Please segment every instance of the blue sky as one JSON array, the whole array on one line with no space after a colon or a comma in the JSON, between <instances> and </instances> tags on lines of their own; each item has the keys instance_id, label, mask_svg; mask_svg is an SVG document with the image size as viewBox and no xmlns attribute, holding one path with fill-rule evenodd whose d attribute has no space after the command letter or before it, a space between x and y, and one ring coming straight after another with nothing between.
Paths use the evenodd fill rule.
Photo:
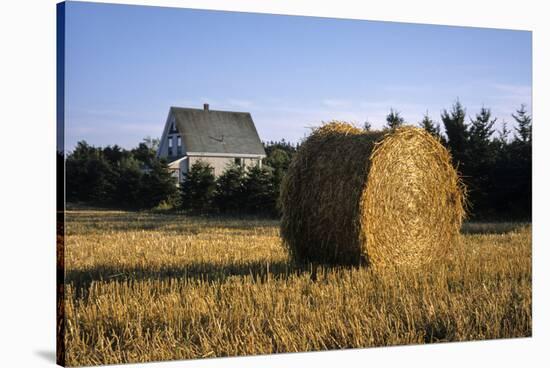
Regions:
<instances>
[{"instance_id":1,"label":"blue sky","mask_svg":"<svg viewBox=\"0 0 550 368\"><path fill-rule=\"evenodd\" d=\"M531 32L522 31L407 24L400 23L192 10L171 8L69 2L66 8L66 113L65 128L66 148L71 150L80 139L95 145L117 144L127 148L135 147L145 136L160 137L169 106L200 107L207 101L213 110L250 111L262 140L301 140L311 127L333 119L346 120L361 126L366 119L375 127L381 127L390 108L400 111L407 122L417 124L426 111L438 122L442 111L459 98L472 118L482 106L491 108L498 121L512 123L511 115L523 102L531 111L532 57Z\"/></svg>"}]
</instances>

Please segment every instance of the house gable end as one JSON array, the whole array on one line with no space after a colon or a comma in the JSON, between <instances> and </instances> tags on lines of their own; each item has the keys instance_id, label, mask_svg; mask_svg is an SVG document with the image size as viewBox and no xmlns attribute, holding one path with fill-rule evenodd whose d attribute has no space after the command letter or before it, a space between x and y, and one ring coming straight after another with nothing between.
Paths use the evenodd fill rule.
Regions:
<instances>
[{"instance_id":1,"label":"house gable end","mask_svg":"<svg viewBox=\"0 0 550 368\"><path fill-rule=\"evenodd\" d=\"M167 158L170 161L182 157L186 154L185 146L181 134L178 130L175 117L173 112L173 108L171 107L168 114L164 127L159 146L157 153L157 157Z\"/></svg>"}]
</instances>

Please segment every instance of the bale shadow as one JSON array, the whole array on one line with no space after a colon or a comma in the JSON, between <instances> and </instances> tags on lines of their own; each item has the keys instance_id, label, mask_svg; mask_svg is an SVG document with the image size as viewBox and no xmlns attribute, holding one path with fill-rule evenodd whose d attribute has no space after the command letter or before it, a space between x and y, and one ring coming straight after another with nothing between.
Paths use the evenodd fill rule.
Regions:
<instances>
[{"instance_id":1,"label":"bale shadow","mask_svg":"<svg viewBox=\"0 0 550 368\"><path fill-rule=\"evenodd\" d=\"M327 274L337 269L341 270L355 268L359 266L337 266L325 264L301 264L288 261L269 262L265 261L229 263L222 264L207 262L193 262L185 265L164 267L160 269L151 269L135 267L131 268L118 268L108 265L99 265L92 268L75 270L68 270L65 274L65 284L72 285L76 298L88 295L88 290L92 282L101 282L117 281L122 282L145 281L158 281L174 279L186 280L191 282L198 281L205 283L213 283L224 282L233 277L250 277L254 283L264 283L270 280L278 280L308 275L312 282L326 280Z\"/></svg>"}]
</instances>

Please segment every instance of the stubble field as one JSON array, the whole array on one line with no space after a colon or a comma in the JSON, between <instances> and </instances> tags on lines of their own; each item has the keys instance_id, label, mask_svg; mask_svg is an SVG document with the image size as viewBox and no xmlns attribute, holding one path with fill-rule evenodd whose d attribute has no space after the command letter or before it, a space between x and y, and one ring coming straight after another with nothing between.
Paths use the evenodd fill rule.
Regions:
<instances>
[{"instance_id":1,"label":"stubble field","mask_svg":"<svg viewBox=\"0 0 550 368\"><path fill-rule=\"evenodd\" d=\"M192 218L179 215L109 211L68 211L66 217L65 258L65 324L66 361L68 365L87 365L337 349L531 336L531 229L529 224L470 224L465 226L460 245L453 249L445 261L417 271L384 269L377 270L292 264L281 242L278 221L257 219Z\"/></svg>"}]
</instances>

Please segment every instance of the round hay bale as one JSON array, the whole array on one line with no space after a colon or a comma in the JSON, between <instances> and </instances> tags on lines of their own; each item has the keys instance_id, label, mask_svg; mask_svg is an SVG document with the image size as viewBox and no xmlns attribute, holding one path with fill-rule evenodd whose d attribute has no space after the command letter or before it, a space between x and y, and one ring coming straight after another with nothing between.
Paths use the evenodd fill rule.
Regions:
<instances>
[{"instance_id":1,"label":"round hay bale","mask_svg":"<svg viewBox=\"0 0 550 368\"><path fill-rule=\"evenodd\" d=\"M343 122L331 122L317 129L303 142L290 165L282 184L280 202L282 213L281 234L293 258L298 261L334 264L370 264L375 266L400 265L418 266L442 257L457 238L464 215L464 188L452 164L450 155L438 140L422 129L408 126L387 132L366 132Z\"/></svg>"}]
</instances>

